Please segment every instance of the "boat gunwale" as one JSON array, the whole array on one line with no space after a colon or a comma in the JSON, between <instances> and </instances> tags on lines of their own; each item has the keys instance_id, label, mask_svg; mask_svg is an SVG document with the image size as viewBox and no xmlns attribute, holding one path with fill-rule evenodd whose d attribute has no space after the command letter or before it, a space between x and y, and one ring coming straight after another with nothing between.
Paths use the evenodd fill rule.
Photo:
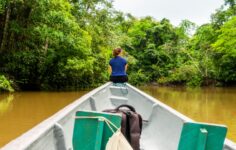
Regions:
<instances>
[{"instance_id":1,"label":"boat gunwale","mask_svg":"<svg viewBox=\"0 0 236 150\"><path fill-rule=\"evenodd\" d=\"M191 122L195 121L193 120L181 113L169 106L165 104L156 98L153 97L149 95L135 87L129 84L126 85L128 86L132 89L134 90L139 94L144 97L148 100L154 103L152 104L154 105L158 105L162 107L171 113L178 117L182 119L186 122Z\"/></svg>"},{"instance_id":2,"label":"boat gunwale","mask_svg":"<svg viewBox=\"0 0 236 150\"><path fill-rule=\"evenodd\" d=\"M161 106L162 107L163 107L171 113L172 113L178 117L179 117L185 121L188 122L196 122L192 119L191 119L183 114L179 112L171 107L163 103L159 100L149 95L135 87L129 84L126 85L130 87L130 88L134 90L141 95L147 98L147 100L149 100ZM236 143L231 140L230 140L227 138L225 138L224 144L224 148L228 148L230 150L236 150ZM217 124L218 126L222 126L227 127L226 125L221 125ZM210 123L206 123L210 125L216 125L211 123ZM200 123L199 121L198 123Z\"/></svg>"},{"instance_id":3,"label":"boat gunwale","mask_svg":"<svg viewBox=\"0 0 236 150\"><path fill-rule=\"evenodd\" d=\"M0 148L2 150L26 149L39 141L36 140L45 135L54 127L56 123L60 122L63 119L69 114L73 112L77 107L92 96L98 92L103 90L113 83L112 82L108 82L103 85L92 90L81 97L77 99L57 112L53 115L47 118L27 131ZM158 105L162 107L171 113L182 119L186 122L196 122L193 120L181 113L169 106L163 103L157 99L149 95L135 87L129 84L127 84L128 87L147 99L153 103L153 106ZM224 144L224 148L226 148L229 150L236 150L236 143L226 138Z\"/></svg>"},{"instance_id":4,"label":"boat gunwale","mask_svg":"<svg viewBox=\"0 0 236 150\"><path fill-rule=\"evenodd\" d=\"M49 130L53 128L56 123L57 123L65 117L72 112L82 103L87 100L94 94L100 91L101 91L111 84L111 82L108 82L103 85L92 90L81 97L77 99L73 102L63 108L57 112L53 115L47 118L27 131L11 141L2 147L1 150L8 149L14 150L15 149L26 149L38 141L36 140L48 133Z\"/></svg>"}]
</instances>

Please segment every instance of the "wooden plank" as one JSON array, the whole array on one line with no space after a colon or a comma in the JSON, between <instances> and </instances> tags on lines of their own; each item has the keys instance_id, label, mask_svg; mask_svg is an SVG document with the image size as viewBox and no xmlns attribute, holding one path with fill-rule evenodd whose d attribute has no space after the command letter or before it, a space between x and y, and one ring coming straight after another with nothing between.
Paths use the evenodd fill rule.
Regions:
<instances>
[{"instance_id":1,"label":"wooden plank","mask_svg":"<svg viewBox=\"0 0 236 150\"><path fill-rule=\"evenodd\" d=\"M186 122L188 123L184 123L178 147L178 150L203 150L201 149L208 150L222 150L223 148L225 137L226 137L227 129L225 126L219 125L202 123L192 122ZM201 132L201 129L203 129L207 130L207 132L203 130Z\"/></svg>"},{"instance_id":2,"label":"wooden plank","mask_svg":"<svg viewBox=\"0 0 236 150\"><path fill-rule=\"evenodd\" d=\"M205 128L201 128L199 131L199 135L198 139L197 150L205 150L206 146L207 136L208 132Z\"/></svg>"},{"instance_id":3,"label":"wooden plank","mask_svg":"<svg viewBox=\"0 0 236 150\"><path fill-rule=\"evenodd\" d=\"M73 150L105 150L106 144L111 136L113 135L113 133L108 125L103 121L102 120L103 117L107 119L113 123L113 124L119 128L121 124L121 115L105 113L88 111L77 111L76 114L77 119L75 119L73 135ZM114 131L116 131L116 128L115 128L111 126Z\"/></svg>"},{"instance_id":4,"label":"wooden plank","mask_svg":"<svg viewBox=\"0 0 236 150\"><path fill-rule=\"evenodd\" d=\"M100 119L98 119L98 125L96 135L96 141L95 145L94 150L101 150L102 141L104 126L104 120Z\"/></svg>"}]
</instances>

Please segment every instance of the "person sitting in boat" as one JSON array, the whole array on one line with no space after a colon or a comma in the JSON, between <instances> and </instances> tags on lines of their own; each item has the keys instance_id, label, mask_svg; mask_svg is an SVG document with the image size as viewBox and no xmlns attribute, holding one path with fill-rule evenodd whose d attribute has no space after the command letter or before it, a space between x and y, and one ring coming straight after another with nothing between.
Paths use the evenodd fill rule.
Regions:
<instances>
[{"instance_id":1,"label":"person sitting in boat","mask_svg":"<svg viewBox=\"0 0 236 150\"><path fill-rule=\"evenodd\" d=\"M110 77L110 81L114 82L115 83L123 83L128 81L128 79L127 72L126 74L128 63L127 65L127 60L122 57L121 56L122 49L120 48L115 48L113 51L113 55L114 57L110 60L109 65Z\"/></svg>"}]
</instances>

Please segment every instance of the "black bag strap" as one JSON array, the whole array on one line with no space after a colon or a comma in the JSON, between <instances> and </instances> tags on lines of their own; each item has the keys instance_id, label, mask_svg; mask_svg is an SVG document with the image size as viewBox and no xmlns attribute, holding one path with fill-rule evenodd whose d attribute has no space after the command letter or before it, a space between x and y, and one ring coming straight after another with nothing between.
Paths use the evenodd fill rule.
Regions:
<instances>
[{"instance_id":1,"label":"black bag strap","mask_svg":"<svg viewBox=\"0 0 236 150\"><path fill-rule=\"evenodd\" d=\"M123 104L119 106L115 109L118 110L120 110L120 108L125 107L129 109L131 111L136 112L135 108L133 106L125 104Z\"/></svg>"}]
</instances>

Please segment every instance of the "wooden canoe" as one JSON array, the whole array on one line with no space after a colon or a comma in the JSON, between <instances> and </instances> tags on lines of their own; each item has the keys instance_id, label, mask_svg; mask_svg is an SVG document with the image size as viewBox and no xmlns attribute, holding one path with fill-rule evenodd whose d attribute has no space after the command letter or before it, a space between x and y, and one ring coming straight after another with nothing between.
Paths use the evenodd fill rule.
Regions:
<instances>
[{"instance_id":1,"label":"wooden canoe","mask_svg":"<svg viewBox=\"0 0 236 150\"><path fill-rule=\"evenodd\" d=\"M106 109L113 108L121 104L128 104L133 106L142 116L147 122L144 122L141 138L141 150L179 150L186 149L184 145L190 141L205 141L205 145L209 145L207 140L211 139L219 136L216 134L210 137L205 136L209 126L215 128L225 129L226 127L222 125L214 125L194 122L194 121L166 105L129 84L127 83L125 87L117 86L110 82L109 82L93 90L72 103L55 114L20 136L2 147L2 150L57 150L64 149L71 150L73 149L72 142L73 131L75 120L75 114L78 110L85 111L96 111L100 112ZM236 144L226 138L223 142L223 150L236 150ZM188 126L194 124L197 134L199 130L200 135L189 137L183 136L184 132L186 133L190 132ZM205 149L210 150L209 148L201 148L196 146L192 149ZM205 131L200 132L199 129L202 129L203 124ZM211 135L211 130L209 127L209 135ZM221 142L214 141L216 145ZM210 148L213 150L217 150L217 148ZM201 128L195 127L201 125ZM59 135L57 130L61 131ZM64 139L60 139L62 135ZM179 148L181 144L182 148Z\"/></svg>"}]
</instances>

